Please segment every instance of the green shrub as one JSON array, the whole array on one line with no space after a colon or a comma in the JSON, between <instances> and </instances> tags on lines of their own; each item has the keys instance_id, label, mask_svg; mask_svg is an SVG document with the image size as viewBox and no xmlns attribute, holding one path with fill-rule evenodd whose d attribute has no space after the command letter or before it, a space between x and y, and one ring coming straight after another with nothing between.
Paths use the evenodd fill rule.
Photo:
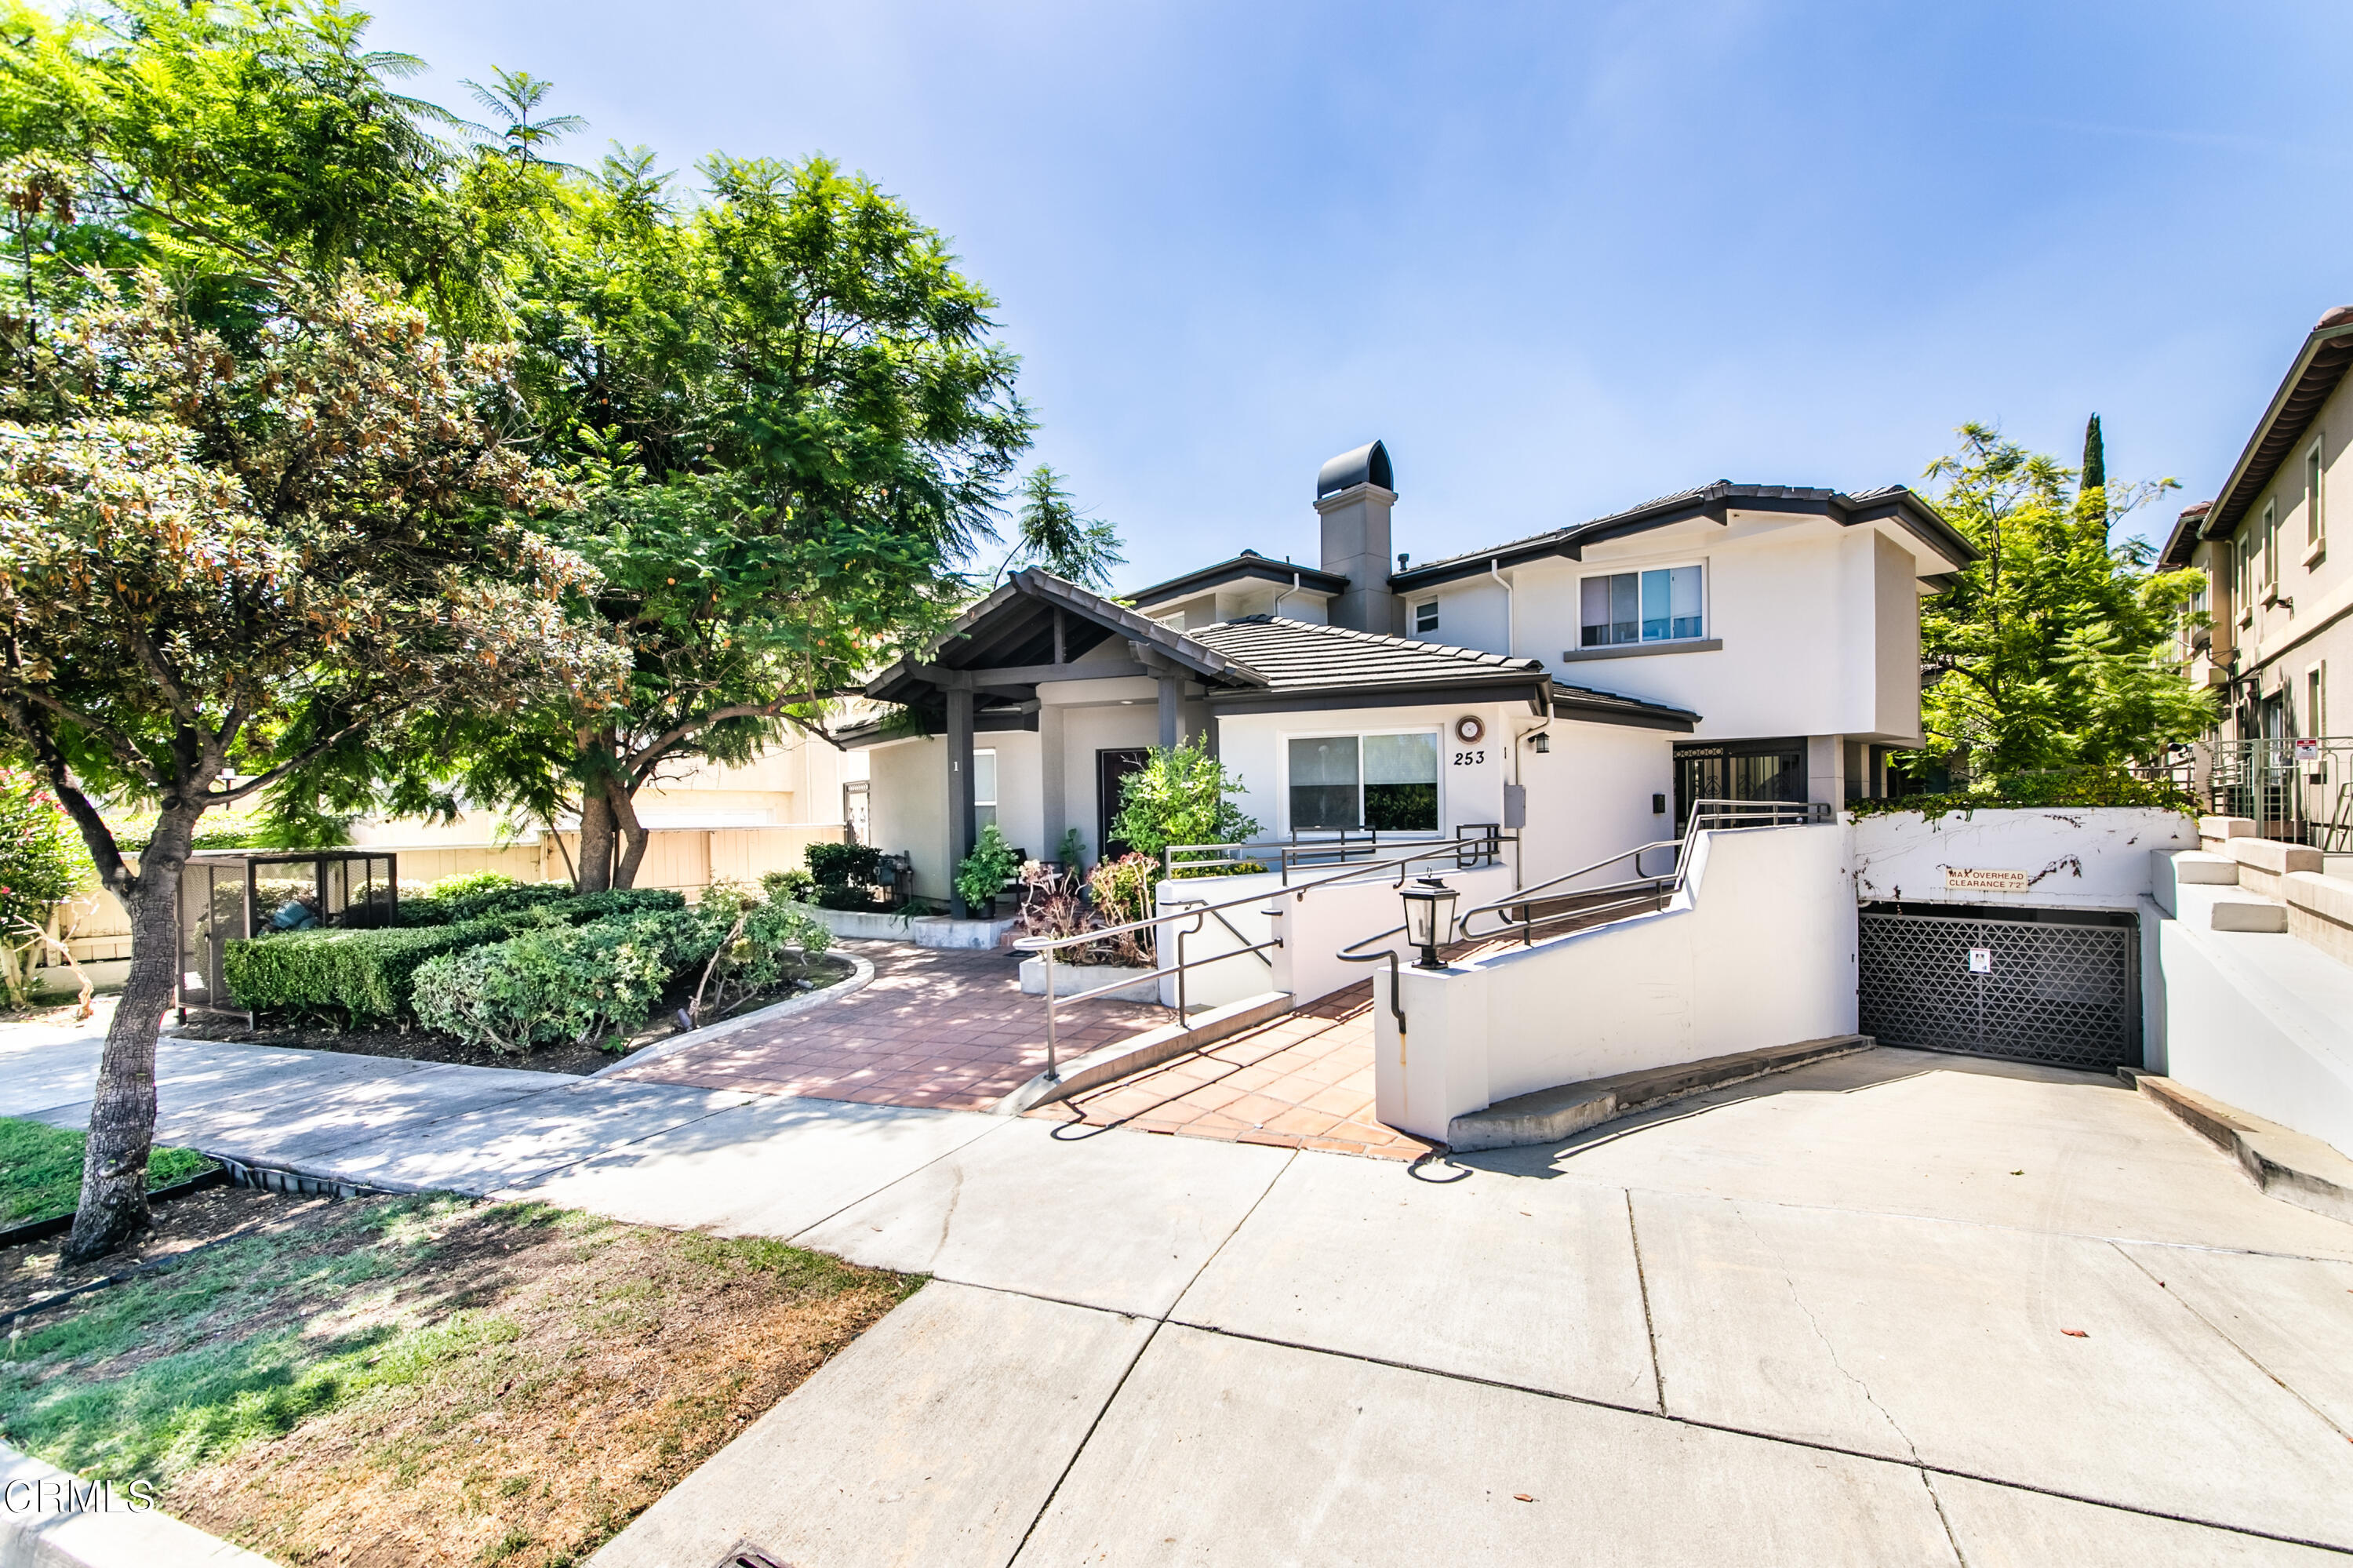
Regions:
<instances>
[{"instance_id":1,"label":"green shrub","mask_svg":"<svg viewBox=\"0 0 2353 1568\"><path fill-rule=\"evenodd\" d=\"M858 843L811 842L805 848L805 860L814 882L820 887L871 884L879 879L881 852L874 846Z\"/></svg>"},{"instance_id":2,"label":"green shrub","mask_svg":"<svg viewBox=\"0 0 2353 1568\"><path fill-rule=\"evenodd\" d=\"M414 971L430 959L506 939L534 928L554 928L623 916L684 910L684 899L672 889L634 889L571 895L567 885L549 885L560 896L529 900L496 912L443 925L408 926L386 929L307 929L226 944L223 961L224 980L238 1004L258 1012L280 1008L341 1009L356 1023L391 1019L409 1011Z\"/></svg>"},{"instance_id":3,"label":"green shrub","mask_svg":"<svg viewBox=\"0 0 2353 1568\"><path fill-rule=\"evenodd\" d=\"M412 989L419 1022L472 1044L517 1054L538 1044L610 1034L625 1037L642 1026L672 981L719 959L712 972L722 989L747 994L774 985L781 977L782 950L796 946L811 956L825 950L825 929L790 906L723 892L694 910L673 908L612 916L578 927L539 928L502 941L438 957L418 968Z\"/></svg>"},{"instance_id":4,"label":"green shrub","mask_svg":"<svg viewBox=\"0 0 2353 1568\"><path fill-rule=\"evenodd\" d=\"M1226 798L1241 788L1240 779L1228 772L1199 736L1171 748L1152 747L1144 768L1130 775L1123 788L1122 809L1110 829L1111 837L1155 860L1169 844L1218 844L1244 842L1260 831L1260 823Z\"/></svg>"},{"instance_id":5,"label":"green shrub","mask_svg":"<svg viewBox=\"0 0 2353 1568\"><path fill-rule=\"evenodd\" d=\"M2121 768L2086 768L1996 775L1964 789L1910 795L1895 799L1850 802L1845 809L1857 817L1917 811L1932 821L1957 811L1966 815L1977 810L2122 807L2144 807L2175 810L2194 817L2202 810L2197 800L2172 779L2142 779Z\"/></svg>"},{"instance_id":6,"label":"green shrub","mask_svg":"<svg viewBox=\"0 0 2353 1568\"><path fill-rule=\"evenodd\" d=\"M808 872L798 870L783 870L765 874L761 878L761 886L771 901L807 904L813 901L817 889L815 879Z\"/></svg>"},{"instance_id":7,"label":"green shrub","mask_svg":"<svg viewBox=\"0 0 2353 1568\"><path fill-rule=\"evenodd\" d=\"M982 830L972 852L958 863L954 876L955 888L969 908L986 908L1019 868L1019 857L997 823L989 822Z\"/></svg>"},{"instance_id":8,"label":"green shrub","mask_svg":"<svg viewBox=\"0 0 2353 1568\"><path fill-rule=\"evenodd\" d=\"M242 1006L257 1012L287 1007L343 1010L355 1022L394 1018L406 1010L414 970L429 959L512 936L512 925L502 919L488 918L441 926L377 929L311 929L226 944L223 955L223 977L230 995Z\"/></svg>"},{"instance_id":9,"label":"green shrub","mask_svg":"<svg viewBox=\"0 0 2353 1568\"><path fill-rule=\"evenodd\" d=\"M443 876L427 885L424 891L427 896L451 899L517 886L524 885L518 878L489 869Z\"/></svg>"}]
</instances>

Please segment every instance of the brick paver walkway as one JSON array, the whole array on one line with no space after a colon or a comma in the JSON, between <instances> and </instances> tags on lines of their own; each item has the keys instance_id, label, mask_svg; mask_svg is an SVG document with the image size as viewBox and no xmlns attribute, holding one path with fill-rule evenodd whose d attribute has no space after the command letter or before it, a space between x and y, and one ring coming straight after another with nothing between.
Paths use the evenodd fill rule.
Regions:
<instances>
[{"instance_id":1,"label":"brick paver walkway","mask_svg":"<svg viewBox=\"0 0 2353 1568\"><path fill-rule=\"evenodd\" d=\"M764 1027L752 1027L683 1050L641 1068L626 1069L613 1077L825 1098L985 1111L1046 1066L1043 999L1019 992L1016 958L1011 953L928 949L903 944L860 942L855 949L875 964L876 979L860 993ZM1172 1014L1156 1006L1099 1000L1061 1005L1058 1033L1062 1060L1168 1022Z\"/></svg>"},{"instance_id":2,"label":"brick paver walkway","mask_svg":"<svg viewBox=\"0 0 2353 1568\"><path fill-rule=\"evenodd\" d=\"M1358 983L1261 1027L1098 1089L1029 1113L1032 1116L1139 1130L1407 1160L1418 1158L1431 1147L1376 1120L1370 981Z\"/></svg>"}]
</instances>

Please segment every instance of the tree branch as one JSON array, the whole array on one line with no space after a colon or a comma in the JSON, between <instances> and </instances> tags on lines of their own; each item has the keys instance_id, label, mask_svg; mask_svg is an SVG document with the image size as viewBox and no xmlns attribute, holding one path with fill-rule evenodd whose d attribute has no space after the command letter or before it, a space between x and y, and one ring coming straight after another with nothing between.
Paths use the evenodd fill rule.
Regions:
<instances>
[{"instance_id":1,"label":"tree branch","mask_svg":"<svg viewBox=\"0 0 2353 1568\"><path fill-rule=\"evenodd\" d=\"M37 689L20 687L20 696L78 726L106 745L115 759L160 793L168 786L143 753L125 735L92 716L68 706Z\"/></svg>"},{"instance_id":2,"label":"tree branch","mask_svg":"<svg viewBox=\"0 0 2353 1568\"><path fill-rule=\"evenodd\" d=\"M209 793L206 798L213 803L225 803L245 799L302 768L341 742L414 705L417 699L412 698L387 708L374 711L304 748L301 752L231 789Z\"/></svg>"},{"instance_id":3,"label":"tree branch","mask_svg":"<svg viewBox=\"0 0 2353 1568\"><path fill-rule=\"evenodd\" d=\"M46 726L18 701L9 701L5 708L11 726L28 739L44 776L80 832L103 885L119 897L126 899L135 887L136 878L123 859L111 829L82 790L73 782L70 769Z\"/></svg>"},{"instance_id":4,"label":"tree branch","mask_svg":"<svg viewBox=\"0 0 2353 1568\"><path fill-rule=\"evenodd\" d=\"M676 746L716 723L737 717L779 717L785 708L801 704L858 694L853 691L828 689L779 697L766 704L729 705L680 723L623 758L621 768L632 790L641 785L654 766Z\"/></svg>"}]
</instances>

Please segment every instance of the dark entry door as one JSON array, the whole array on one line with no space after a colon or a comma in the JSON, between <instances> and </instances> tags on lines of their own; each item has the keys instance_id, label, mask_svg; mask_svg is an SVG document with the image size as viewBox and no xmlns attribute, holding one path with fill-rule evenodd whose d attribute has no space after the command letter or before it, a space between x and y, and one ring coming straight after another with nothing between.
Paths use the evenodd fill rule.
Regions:
<instances>
[{"instance_id":1,"label":"dark entry door","mask_svg":"<svg viewBox=\"0 0 2353 1568\"><path fill-rule=\"evenodd\" d=\"M1859 914L1859 1029L1883 1044L1997 1056L2102 1071L2142 1062L2136 916L2120 912L2042 911L2030 919L1988 917L1982 910L1921 913L1922 905L1865 909Z\"/></svg>"},{"instance_id":2,"label":"dark entry door","mask_svg":"<svg viewBox=\"0 0 2353 1568\"><path fill-rule=\"evenodd\" d=\"M1808 795L1806 743L1802 737L1679 744L1674 747L1676 809L1675 826L1679 834L1688 822L1694 802L1704 800L1804 802Z\"/></svg>"},{"instance_id":3,"label":"dark entry door","mask_svg":"<svg viewBox=\"0 0 2353 1568\"><path fill-rule=\"evenodd\" d=\"M1128 853L1129 845L1113 840L1111 829L1123 806L1127 779L1145 767L1149 754L1146 748L1115 748L1098 750L1098 832L1096 840L1102 859L1114 859Z\"/></svg>"}]
</instances>

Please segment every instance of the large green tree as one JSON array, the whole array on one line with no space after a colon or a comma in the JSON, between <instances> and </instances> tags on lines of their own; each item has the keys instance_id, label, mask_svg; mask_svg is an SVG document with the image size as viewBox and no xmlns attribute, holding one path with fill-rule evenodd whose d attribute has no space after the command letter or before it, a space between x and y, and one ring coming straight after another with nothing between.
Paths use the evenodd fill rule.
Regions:
<instances>
[{"instance_id":1,"label":"large green tree","mask_svg":"<svg viewBox=\"0 0 2353 1568\"><path fill-rule=\"evenodd\" d=\"M2208 730L2214 719L2211 698L2189 682L2170 654L2180 614L2203 578L2197 571L2152 571L2146 542L2113 537L2117 521L2173 485L2168 480L2124 488L2077 485L2078 472L2007 440L1990 426L1962 426L1958 450L1929 465L1927 476L1944 482L1936 501L1946 516L1982 553L1955 584L1923 608L1925 752L1980 775L2135 762Z\"/></svg>"},{"instance_id":2,"label":"large green tree","mask_svg":"<svg viewBox=\"0 0 2353 1568\"><path fill-rule=\"evenodd\" d=\"M18 3L0 7L0 609L8 620L0 673L0 740L39 770L74 820L102 880L131 915L133 962L102 1056L72 1256L105 1252L142 1223L156 1028L178 972L174 909L180 873L203 812L283 787L329 754L420 711L489 714L616 690L624 661L575 621L596 582L593 567L528 524L571 503L562 482L533 461L535 433L501 324L509 315L504 259L529 231L553 177L536 166L453 138L457 123L392 89L417 62L361 48L364 18L332 4L124 0L107 11L54 16ZM100 807L108 800L154 817L135 861L116 842Z\"/></svg>"},{"instance_id":3,"label":"large green tree","mask_svg":"<svg viewBox=\"0 0 2353 1568\"><path fill-rule=\"evenodd\" d=\"M617 153L566 178L515 291L529 344L533 401L557 461L585 499L565 535L604 576L597 609L633 665L625 701L611 706L554 705L496 735L416 733L401 806L427 804L434 761L457 758L438 782L541 816L576 810L582 829L576 876L588 888L632 882L649 842L634 801L666 768L746 762L789 725L819 726L823 704L940 624L970 597L969 562L995 539L1010 473L1033 426L1014 388L1018 359L992 338L988 295L956 269L943 238L873 184L819 157L795 164L713 156L700 167L702 189L690 201L643 152ZM1119 557L1113 530L1081 514L1052 471L1041 468L1021 486L1011 551L1096 582Z\"/></svg>"}]
</instances>

